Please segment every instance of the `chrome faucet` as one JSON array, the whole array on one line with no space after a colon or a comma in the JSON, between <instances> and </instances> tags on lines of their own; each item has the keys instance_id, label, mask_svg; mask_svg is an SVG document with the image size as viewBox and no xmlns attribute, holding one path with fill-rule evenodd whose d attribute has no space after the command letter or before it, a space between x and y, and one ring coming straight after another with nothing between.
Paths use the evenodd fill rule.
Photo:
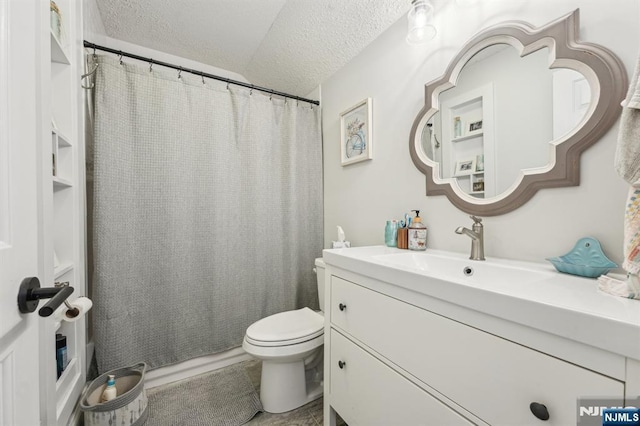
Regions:
<instances>
[{"instance_id":1,"label":"chrome faucet","mask_svg":"<svg viewBox=\"0 0 640 426\"><path fill-rule=\"evenodd\" d=\"M484 253L484 245L483 228L482 219L478 217L472 215L471 218L474 222L471 230L467 228L463 227L459 227L454 231L458 234L464 234L470 237L472 241L470 259L473 260L478 260L482 261L485 260Z\"/></svg>"}]
</instances>

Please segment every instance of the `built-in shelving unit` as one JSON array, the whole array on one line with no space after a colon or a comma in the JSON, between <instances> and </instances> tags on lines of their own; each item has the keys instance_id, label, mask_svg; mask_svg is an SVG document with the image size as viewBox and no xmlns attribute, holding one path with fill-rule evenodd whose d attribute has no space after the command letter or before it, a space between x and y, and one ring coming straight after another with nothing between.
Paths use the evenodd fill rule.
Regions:
<instances>
[{"instance_id":1,"label":"built-in shelving unit","mask_svg":"<svg viewBox=\"0 0 640 426\"><path fill-rule=\"evenodd\" d=\"M51 16L51 28L43 28L42 41L50 46L49 74L44 76L44 81L50 86L42 100L49 100L49 124L51 150L44 149L51 161L44 164L45 190L44 227L45 255L52 259L49 272L45 274L43 286L51 287L58 283L67 283L75 289L69 300L85 295L84 178L83 122L81 112L81 93L80 80L82 61L82 40L81 3L73 0L54 0L58 12L54 17L53 5L48 2L42 2L47 17ZM77 410L77 404L86 380L86 319L70 322L59 320L65 308L63 304L52 316L41 319L41 371L43 394L47 396L42 411L43 424L53 424L64 425L78 422L73 417ZM66 337L67 364L59 378L57 373L55 336L58 332Z\"/></svg>"},{"instance_id":2,"label":"built-in shelving unit","mask_svg":"<svg viewBox=\"0 0 640 426\"><path fill-rule=\"evenodd\" d=\"M493 93L491 86L484 86L479 88L470 90L463 94L444 100L442 107L442 136L443 142L442 157L444 178L450 177L455 178L460 189L475 198L484 198L492 195L493 175L485 172L485 159L491 165L493 161L492 131L493 115L492 111ZM461 163L472 169L462 169Z\"/></svg>"},{"instance_id":3,"label":"built-in shelving unit","mask_svg":"<svg viewBox=\"0 0 640 426\"><path fill-rule=\"evenodd\" d=\"M472 132L462 136L456 137L455 137L450 141L455 142L460 142L483 136L483 132L481 131L475 131L477 132Z\"/></svg>"},{"instance_id":4,"label":"built-in shelving unit","mask_svg":"<svg viewBox=\"0 0 640 426\"><path fill-rule=\"evenodd\" d=\"M62 46L57 36L53 33L52 29L50 33L51 45L51 61L53 62L65 64L70 65L71 63L67 54L65 50Z\"/></svg>"}]
</instances>

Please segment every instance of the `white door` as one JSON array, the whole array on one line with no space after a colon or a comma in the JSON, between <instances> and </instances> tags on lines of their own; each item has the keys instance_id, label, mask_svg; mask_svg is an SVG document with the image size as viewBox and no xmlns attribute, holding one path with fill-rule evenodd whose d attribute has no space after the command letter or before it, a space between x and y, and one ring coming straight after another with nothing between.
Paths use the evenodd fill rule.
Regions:
<instances>
[{"instance_id":1,"label":"white door","mask_svg":"<svg viewBox=\"0 0 640 426\"><path fill-rule=\"evenodd\" d=\"M38 172L38 129L42 128L38 120L38 62L36 45L40 42L37 31L39 2L35 0L0 0L0 425L28 426L40 424L38 313L20 314L17 305L18 288L24 278L38 276Z\"/></svg>"}]
</instances>

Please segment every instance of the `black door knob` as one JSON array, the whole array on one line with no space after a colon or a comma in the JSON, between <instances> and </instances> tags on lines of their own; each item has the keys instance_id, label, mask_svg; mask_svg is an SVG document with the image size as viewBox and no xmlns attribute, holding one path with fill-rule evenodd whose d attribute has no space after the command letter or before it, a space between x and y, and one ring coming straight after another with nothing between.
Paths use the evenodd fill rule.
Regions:
<instances>
[{"instance_id":1,"label":"black door knob","mask_svg":"<svg viewBox=\"0 0 640 426\"><path fill-rule=\"evenodd\" d=\"M545 421L549 419L550 417L546 405L535 402L530 403L530 409L534 416L539 419Z\"/></svg>"},{"instance_id":2,"label":"black door knob","mask_svg":"<svg viewBox=\"0 0 640 426\"><path fill-rule=\"evenodd\" d=\"M343 311L348 307L344 304L340 303L339 306L340 311Z\"/></svg>"},{"instance_id":3,"label":"black door knob","mask_svg":"<svg viewBox=\"0 0 640 426\"><path fill-rule=\"evenodd\" d=\"M338 364L339 368L342 369L346 366L346 362L344 362L340 360L339 359Z\"/></svg>"}]
</instances>

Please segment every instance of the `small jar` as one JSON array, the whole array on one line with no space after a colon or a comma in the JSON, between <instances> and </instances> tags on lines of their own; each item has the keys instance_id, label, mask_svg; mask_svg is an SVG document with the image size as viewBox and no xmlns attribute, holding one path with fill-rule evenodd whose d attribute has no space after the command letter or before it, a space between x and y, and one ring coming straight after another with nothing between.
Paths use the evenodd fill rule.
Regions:
<instances>
[{"instance_id":1,"label":"small jar","mask_svg":"<svg viewBox=\"0 0 640 426\"><path fill-rule=\"evenodd\" d=\"M393 220L386 221L385 232L385 245L389 247L397 247L397 234L398 226L397 221Z\"/></svg>"}]
</instances>

